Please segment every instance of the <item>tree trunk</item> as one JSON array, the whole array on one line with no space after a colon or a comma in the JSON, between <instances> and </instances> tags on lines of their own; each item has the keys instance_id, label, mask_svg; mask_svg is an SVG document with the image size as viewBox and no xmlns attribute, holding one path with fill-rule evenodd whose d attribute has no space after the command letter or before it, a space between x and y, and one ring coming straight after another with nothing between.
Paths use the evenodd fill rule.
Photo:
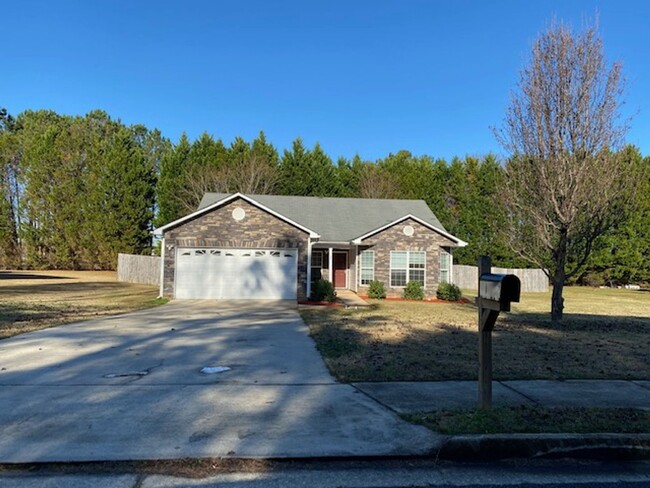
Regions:
<instances>
[{"instance_id":1,"label":"tree trunk","mask_svg":"<svg viewBox=\"0 0 650 488\"><path fill-rule=\"evenodd\" d=\"M564 304L563 291L565 280L564 271L558 271L553 278L553 285L551 307L551 316L553 324L561 322L563 315Z\"/></svg>"},{"instance_id":2,"label":"tree trunk","mask_svg":"<svg viewBox=\"0 0 650 488\"><path fill-rule=\"evenodd\" d=\"M560 238L556 248L553 254L554 266L554 272L552 280L553 287L551 305L551 318L553 323L560 323L563 317L564 302L563 295L563 290L566 279L566 270L565 270L567 259L568 237L567 239L568 232L565 227L560 230Z\"/></svg>"}]
</instances>

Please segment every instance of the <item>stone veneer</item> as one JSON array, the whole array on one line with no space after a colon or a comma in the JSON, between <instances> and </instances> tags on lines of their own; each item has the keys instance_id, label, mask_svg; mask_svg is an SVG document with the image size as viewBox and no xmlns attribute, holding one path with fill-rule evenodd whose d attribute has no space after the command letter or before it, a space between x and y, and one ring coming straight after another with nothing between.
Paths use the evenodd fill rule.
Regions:
<instances>
[{"instance_id":1,"label":"stone veneer","mask_svg":"<svg viewBox=\"0 0 650 488\"><path fill-rule=\"evenodd\" d=\"M388 297L402 297L403 288L390 288L390 251L426 251L425 285L424 290L426 298L434 298L439 281L439 271L440 267L439 248L444 247L454 247L455 243L437 232L430 229L411 219L407 219L364 240L359 247L359 253L366 249L375 251L375 279L384 283ZM406 236L403 232L403 228L408 225L412 226L415 233L411 236ZM359 294L366 295L368 289L368 285L359 285Z\"/></svg>"},{"instance_id":2,"label":"stone veneer","mask_svg":"<svg viewBox=\"0 0 650 488\"><path fill-rule=\"evenodd\" d=\"M164 232L165 245L163 297L174 298L174 280L176 249L180 247L257 248L298 248L298 262L297 287L298 299L304 299L306 295L307 269L307 253L309 234L242 199L239 198L218 208L196 217ZM238 221L233 218L232 211L238 207L244 209L246 213L244 220Z\"/></svg>"}]
</instances>

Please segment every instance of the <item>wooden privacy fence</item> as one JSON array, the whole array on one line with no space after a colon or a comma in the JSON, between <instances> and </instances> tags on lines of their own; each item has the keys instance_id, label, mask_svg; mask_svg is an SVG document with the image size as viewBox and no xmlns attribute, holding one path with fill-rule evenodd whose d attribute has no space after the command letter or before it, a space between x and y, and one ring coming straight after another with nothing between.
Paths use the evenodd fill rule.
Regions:
<instances>
[{"instance_id":1,"label":"wooden privacy fence","mask_svg":"<svg viewBox=\"0 0 650 488\"><path fill-rule=\"evenodd\" d=\"M548 291L549 283L548 278L542 269L517 269L492 267L492 272L500 274L514 274L521 280L521 292L544 292ZM465 265L453 265L453 283L462 289L468 289L477 290L478 278L478 267Z\"/></svg>"},{"instance_id":2,"label":"wooden privacy fence","mask_svg":"<svg viewBox=\"0 0 650 488\"><path fill-rule=\"evenodd\" d=\"M118 256L117 277L118 281L123 282L156 285L160 285L160 274L161 258L156 256L137 255L125 254L120 253Z\"/></svg>"}]
</instances>

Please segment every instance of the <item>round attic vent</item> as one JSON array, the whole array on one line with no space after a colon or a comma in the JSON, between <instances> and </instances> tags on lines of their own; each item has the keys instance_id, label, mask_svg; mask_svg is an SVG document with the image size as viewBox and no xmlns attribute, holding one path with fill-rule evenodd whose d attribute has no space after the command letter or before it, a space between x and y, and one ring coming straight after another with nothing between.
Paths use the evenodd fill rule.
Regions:
<instances>
[{"instance_id":1,"label":"round attic vent","mask_svg":"<svg viewBox=\"0 0 650 488\"><path fill-rule=\"evenodd\" d=\"M232 216L234 220L239 221L243 220L244 219L246 214L245 210L240 207L236 207L232 212Z\"/></svg>"},{"instance_id":2,"label":"round attic vent","mask_svg":"<svg viewBox=\"0 0 650 488\"><path fill-rule=\"evenodd\" d=\"M403 233L407 236L412 236L414 233L414 229L412 226L408 225L405 225L403 229Z\"/></svg>"}]
</instances>

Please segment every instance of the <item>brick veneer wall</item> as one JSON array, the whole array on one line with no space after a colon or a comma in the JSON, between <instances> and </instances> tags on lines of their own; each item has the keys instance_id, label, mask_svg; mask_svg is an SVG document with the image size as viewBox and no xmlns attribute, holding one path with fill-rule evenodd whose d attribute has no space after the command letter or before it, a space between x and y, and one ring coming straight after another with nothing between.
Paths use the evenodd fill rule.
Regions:
<instances>
[{"instance_id":1,"label":"brick veneer wall","mask_svg":"<svg viewBox=\"0 0 650 488\"><path fill-rule=\"evenodd\" d=\"M297 290L299 299L304 299L306 295L307 267L307 249L309 234L241 199L237 199L223 206L188 221L164 233L165 245L163 296L170 298L174 297L174 281L176 248L181 247L258 248L298 248L298 257ZM232 210L238 207L244 209L246 213L244 220L236 221L232 216Z\"/></svg>"},{"instance_id":2,"label":"brick veneer wall","mask_svg":"<svg viewBox=\"0 0 650 488\"><path fill-rule=\"evenodd\" d=\"M390 288L390 251L426 251L426 265L424 293L427 298L434 298L439 280L440 263L439 252L440 247L446 247L456 245L453 241L411 219L407 219L363 241L359 248L359 253L366 249L375 251L375 279L384 283L388 297L402 297L403 288ZM407 225L411 225L414 229L413 236L407 236L403 233L403 229ZM359 294L367 294L368 285L359 285Z\"/></svg>"}]
</instances>

